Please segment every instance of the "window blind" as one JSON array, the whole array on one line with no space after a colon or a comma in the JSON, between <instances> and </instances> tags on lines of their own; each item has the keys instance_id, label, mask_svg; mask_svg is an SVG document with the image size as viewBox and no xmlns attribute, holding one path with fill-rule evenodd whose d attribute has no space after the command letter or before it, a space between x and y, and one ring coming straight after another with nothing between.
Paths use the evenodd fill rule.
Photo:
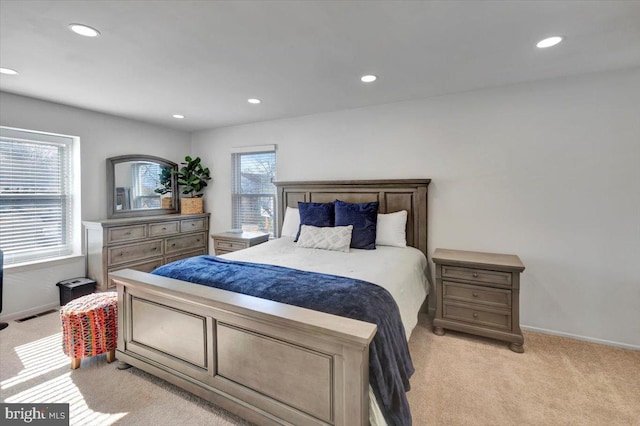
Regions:
<instances>
[{"instance_id":1,"label":"window blind","mask_svg":"<svg viewBox=\"0 0 640 426\"><path fill-rule=\"evenodd\" d=\"M135 208L161 208L161 198L159 194L154 190L160 186L159 179L161 172L161 165L156 163L149 163L141 162L131 166L132 174L133 204Z\"/></svg>"},{"instance_id":2,"label":"window blind","mask_svg":"<svg viewBox=\"0 0 640 426\"><path fill-rule=\"evenodd\" d=\"M273 183L276 173L276 160L275 145L250 148L244 147L232 153L232 216L233 228L241 228L246 231L262 231L274 236L276 213L276 204L275 200L276 188Z\"/></svg>"},{"instance_id":3,"label":"window blind","mask_svg":"<svg viewBox=\"0 0 640 426\"><path fill-rule=\"evenodd\" d=\"M71 191L73 138L2 128L0 134L0 245L5 255L5 264L13 264L69 255L73 252L72 217L73 212Z\"/></svg>"}]
</instances>

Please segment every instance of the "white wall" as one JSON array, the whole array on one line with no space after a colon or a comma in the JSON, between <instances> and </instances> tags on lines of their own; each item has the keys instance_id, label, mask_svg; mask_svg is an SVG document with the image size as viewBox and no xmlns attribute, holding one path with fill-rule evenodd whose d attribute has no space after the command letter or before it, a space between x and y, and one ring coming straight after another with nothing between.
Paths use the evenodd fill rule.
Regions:
<instances>
[{"instance_id":1,"label":"white wall","mask_svg":"<svg viewBox=\"0 0 640 426\"><path fill-rule=\"evenodd\" d=\"M107 211L106 200L106 158L126 154L149 154L163 157L178 163L189 153L190 137L187 133L118 117L6 93L0 91L0 125L39 131L63 134L80 137L81 161L81 178L82 220L105 219ZM3 317L18 317L41 311L58 303L58 289L55 284L64 279L85 275L85 258L77 258L68 261L28 268L9 269L5 271Z\"/></svg>"},{"instance_id":2,"label":"white wall","mask_svg":"<svg viewBox=\"0 0 640 426\"><path fill-rule=\"evenodd\" d=\"M545 331L626 346L640 348L640 190L640 69L635 69L525 84L406 102L205 131L192 134L192 152L203 157L203 163L212 168L214 179L204 198L211 213L213 232L231 228L230 149L236 146L277 144L278 180L405 178L433 178L429 191L429 253L437 247L519 254L527 268L522 277L521 324Z\"/></svg>"}]
</instances>

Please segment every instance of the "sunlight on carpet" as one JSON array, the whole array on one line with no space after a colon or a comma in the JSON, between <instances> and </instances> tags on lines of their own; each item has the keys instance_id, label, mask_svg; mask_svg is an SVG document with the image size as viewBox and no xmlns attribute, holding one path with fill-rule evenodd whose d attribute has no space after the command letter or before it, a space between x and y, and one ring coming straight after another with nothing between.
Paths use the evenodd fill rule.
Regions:
<instances>
[{"instance_id":1,"label":"sunlight on carpet","mask_svg":"<svg viewBox=\"0 0 640 426\"><path fill-rule=\"evenodd\" d=\"M69 403L71 424L76 425L108 425L112 424L126 416L129 413L102 413L91 410L87 405L80 390L73 382L71 378L71 372L67 372L53 379L40 384L10 397L5 400L9 403L40 403L45 400L48 403ZM68 364L68 358L65 357L65 364Z\"/></svg>"},{"instance_id":2,"label":"sunlight on carpet","mask_svg":"<svg viewBox=\"0 0 640 426\"><path fill-rule=\"evenodd\" d=\"M16 347L15 351L24 367L16 376L3 380L0 384L1 389L8 389L18 384L22 383L69 364L70 360L64 353L62 349L62 333L59 333Z\"/></svg>"}]
</instances>

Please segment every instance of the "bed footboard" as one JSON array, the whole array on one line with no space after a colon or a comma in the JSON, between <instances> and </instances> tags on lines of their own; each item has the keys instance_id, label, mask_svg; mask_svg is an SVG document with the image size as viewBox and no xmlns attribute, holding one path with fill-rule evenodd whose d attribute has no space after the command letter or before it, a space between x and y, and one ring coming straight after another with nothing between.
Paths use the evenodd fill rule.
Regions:
<instances>
[{"instance_id":1,"label":"bed footboard","mask_svg":"<svg viewBox=\"0 0 640 426\"><path fill-rule=\"evenodd\" d=\"M257 424L332 425L367 425L369 420L368 379L369 344L376 332L376 325L164 277L131 270L122 270L109 275L118 286L118 359L166 380Z\"/></svg>"}]
</instances>

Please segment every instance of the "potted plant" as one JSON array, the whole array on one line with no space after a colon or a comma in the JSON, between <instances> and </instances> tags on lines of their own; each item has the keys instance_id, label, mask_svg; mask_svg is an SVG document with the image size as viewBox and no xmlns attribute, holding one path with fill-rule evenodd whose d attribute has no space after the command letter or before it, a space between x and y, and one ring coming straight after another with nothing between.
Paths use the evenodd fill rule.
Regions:
<instances>
[{"instance_id":1,"label":"potted plant","mask_svg":"<svg viewBox=\"0 0 640 426\"><path fill-rule=\"evenodd\" d=\"M182 194L189 196L181 198L181 214L194 214L203 213L203 195L201 192L207 185L207 181L211 180L209 168L202 168L200 156L193 159L189 156L185 156L185 162L181 163L182 167L178 171L177 175L178 179L178 183L182 188Z\"/></svg>"},{"instance_id":2,"label":"potted plant","mask_svg":"<svg viewBox=\"0 0 640 426\"><path fill-rule=\"evenodd\" d=\"M158 181L159 187L153 191L161 195L161 208L171 208L172 199L170 195L172 190L171 186L172 182L172 169L169 167L163 167L160 172ZM165 195L169 194L169 196Z\"/></svg>"}]
</instances>

